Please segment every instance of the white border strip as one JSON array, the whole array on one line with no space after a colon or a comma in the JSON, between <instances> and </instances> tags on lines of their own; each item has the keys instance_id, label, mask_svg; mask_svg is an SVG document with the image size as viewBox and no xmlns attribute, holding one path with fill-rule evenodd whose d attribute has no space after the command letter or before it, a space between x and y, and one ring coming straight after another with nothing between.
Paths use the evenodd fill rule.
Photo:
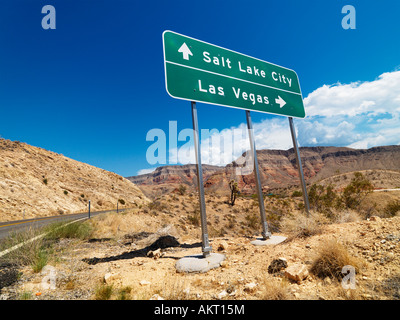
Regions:
<instances>
[{"instance_id":1,"label":"white border strip","mask_svg":"<svg viewBox=\"0 0 400 320\"><path fill-rule=\"evenodd\" d=\"M287 90L274 87L262 84L257 83L247 80L241 79L226 75L210 71L197 68L181 64L165 60L167 61L164 62L168 63L183 67L184 67L195 70L212 74L216 75L221 76L232 79L245 82L252 84L261 86L276 90L278 90L293 94L300 95L301 97L301 93L292 92Z\"/></svg>"}]
</instances>

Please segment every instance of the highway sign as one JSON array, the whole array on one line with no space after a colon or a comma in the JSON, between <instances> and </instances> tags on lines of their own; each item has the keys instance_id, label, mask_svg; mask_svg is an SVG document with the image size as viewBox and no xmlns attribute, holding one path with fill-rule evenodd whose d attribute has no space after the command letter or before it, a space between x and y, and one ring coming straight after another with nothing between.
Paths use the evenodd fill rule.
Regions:
<instances>
[{"instance_id":1,"label":"highway sign","mask_svg":"<svg viewBox=\"0 0 400 320\"><path fill-rule=\"evenodd\" d=\"M163 31L163 41L166 91L174 98L207 103L254 111L283 115L291 117L305 118L305 111L300 86L297 74L292 70L217 46L170 31Z\"/></svg>"}]
</instances>

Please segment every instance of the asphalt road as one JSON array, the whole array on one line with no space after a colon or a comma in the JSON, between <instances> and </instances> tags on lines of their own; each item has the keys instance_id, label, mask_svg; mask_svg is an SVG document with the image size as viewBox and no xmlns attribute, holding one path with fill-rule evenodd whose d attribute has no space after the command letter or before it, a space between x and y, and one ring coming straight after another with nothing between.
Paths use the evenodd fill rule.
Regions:
<instances>
[{"instance_id":1,"label":"asphalt road","mask_svg":"<svg viewBox=\"0 0 400 320\"><path fill-rule=\"evenodd\" d=\"M29 228L35 229L40 228L48 224L64 221L79 220L77 219L88 218L88 213L79 213L59 216L61 215L48 217L30 219L4 222L0 222L0 241L10 235L10 233L23 231ZM105 213L114 212L117 210L107 210L103 211L91 212L90 217ZM124 211L124 209L119 209L120 212Z\"/></svg>"}]
</instances>

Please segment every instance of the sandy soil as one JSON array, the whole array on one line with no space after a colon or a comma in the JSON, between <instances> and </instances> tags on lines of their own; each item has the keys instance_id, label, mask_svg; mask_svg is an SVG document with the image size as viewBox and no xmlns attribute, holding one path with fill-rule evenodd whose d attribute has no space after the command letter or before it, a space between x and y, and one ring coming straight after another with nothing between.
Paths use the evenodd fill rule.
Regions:
<instances>
[{"instance_id":1,"label":"sandy soil","mask_svg":"<svg viewBox=\"0 0 400 320\"><path fill-rule=\"evenodd\" d=\"M178 273L174 265L181 257L201 253L200 227L190 224L183 216L183 212L172 217L166 208L155 215L141 211L120 215L112 215L91 221L100 230L90 242L63 238L55 247L56 258L49 262L55 273L55 289L44 289L43 279L50 274L48 269L36 274L28 266L23 270L21 279L12 286L3 289L1 294L4 299L18 299L23 293L30 292L32 299L98 299L97 290L108 285L112 287L111 299L121 299L121 292L128 292L128 299L227 299L231 300L250 299L380 299L400 299L400 217L380 218L322 226L322 232L305 238L277 232L273 234L287 236L288 240L280 244L271 246L255 246L250 243L258 232L238 225L230 230L224 235L211 237L212 251L224 254L226 258L222 265L205 273ZM361 268L356 274L356 289L344 289L340 281L330 277L320 278L312 272L312 266L320 251L333 241L341 244L352 258L360 262ZM288 267L298 264L305 265L309 273L304 280L297 282L289 280L284 272L268 273L268 266L279 257L286 258ZM151 244L163 235L172 235L179 241L180 246L161 249L161 256L148 257ZM219 218L211 217L210 221L220 220L229 225L230 213L223 209ZM171 208L187 199L171 195L169 199L178 199L171 202ZM243 209L251 205L251 200L242 199L238 207ZM245 215L237 212L236 217ZM215 203L208 201L210 207ZM228 217L224 222L223 215ZM114 239L106 239L112 235Z\"/></svg>"}]
</instances>

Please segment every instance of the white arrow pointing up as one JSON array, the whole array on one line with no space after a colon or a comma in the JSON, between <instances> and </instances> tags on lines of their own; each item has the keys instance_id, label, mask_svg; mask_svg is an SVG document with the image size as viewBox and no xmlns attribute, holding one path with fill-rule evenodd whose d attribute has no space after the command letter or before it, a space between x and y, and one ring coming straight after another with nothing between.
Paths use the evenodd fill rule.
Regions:
<instances>
[{"instance_id":1,"label":"white arrow pointing up","mask_svg":"<svg viewBox=\"0 0 400 320\"><path fill-rule=\"evenodd\" d=\"M278 95L278 99L275 99L275 102L280 105L280 109L281 108L285 105L286 105L286 102L279 96Z\"/></svg>"},{"instance_id":2,"label":"white arrow pointing up","mask_svg":"<svg viewBox=\"0 0 400 320\"><path fill-rule=\"evenodd\" d=\"M183 55L183 59L188 60L189 60L189 55L193 56L192 52L190 50L186 44L187 43L183 43L183 44L178 50L179 53L180 51Z\"/></svg>"}]
</instances>

